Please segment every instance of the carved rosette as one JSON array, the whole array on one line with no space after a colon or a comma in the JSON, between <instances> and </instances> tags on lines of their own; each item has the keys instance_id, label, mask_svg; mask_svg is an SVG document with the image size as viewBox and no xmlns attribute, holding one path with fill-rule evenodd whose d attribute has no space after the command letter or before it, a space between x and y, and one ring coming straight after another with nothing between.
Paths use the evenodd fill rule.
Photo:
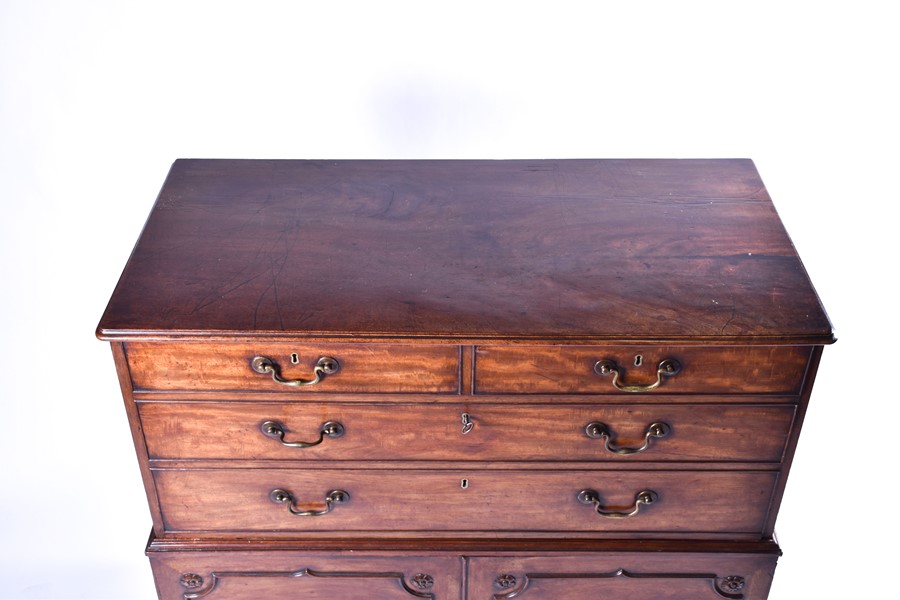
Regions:
<instances>
[{"instance_id":1,"label":"carved rosette","mask_svg":"<svg viewBox=\"0 0 900 600\"><path fill-rule=\"evenodd\" d=\"M743 589L745 585L745 578L741 576L728 576L721 579L719 586L723 591L732 592L737 592Z\"/></svg>"},{"instance_id":2,"label":"carved rosette","mask_svg":"<svg viewBox=\"0 0 900 600\"><path fill-rule=\"evenodd\" d=\"M424 590L433 587L434 581L433 577L428 574L419 573L410 578L410 582L412 586L418 589Z\"/></svg>"},{"instance_id":3,"label":"carved rosette","mask_svg":"<svg viewBox=\"0 0 900 600\"><path fill-rule=\"evenodd\" d=\"M501 574L496 578L494 582L495 586L501 589L507 589L512 587L516 585L517 581L516 576L509 574Z\"/></svg>"},{"instance_id":4,"label":"carved rosette","mask_svg":"<svg viewBox=\"0 0 900 600\"><path fill-rule=\"evenodd\" d=\"M182 575L180 579L180 585L187 589L195 589L200 588L203 584L204 580L200 575L192 573L188 573Z\"/></svg>"}]
</instances>

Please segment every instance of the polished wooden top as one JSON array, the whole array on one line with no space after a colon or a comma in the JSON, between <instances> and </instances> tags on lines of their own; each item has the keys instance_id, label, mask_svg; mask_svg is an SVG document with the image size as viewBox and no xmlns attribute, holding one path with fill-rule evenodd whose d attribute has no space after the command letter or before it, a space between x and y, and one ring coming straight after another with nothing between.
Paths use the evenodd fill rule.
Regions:
<instances>
[{"instance_id":1,"label":"polished wooden top","mask_svg":"<svg viewBox=\"0 0 900 600\"><path fill-rule=\"evenodd\" d=\"M240 160L178 160L174 164L97 330L102 339L150 338L265 337L456 340L474 342L495 340L565 342L830 343L833 330L751 160L310 161Z\"/></svg>"}]
</instances>

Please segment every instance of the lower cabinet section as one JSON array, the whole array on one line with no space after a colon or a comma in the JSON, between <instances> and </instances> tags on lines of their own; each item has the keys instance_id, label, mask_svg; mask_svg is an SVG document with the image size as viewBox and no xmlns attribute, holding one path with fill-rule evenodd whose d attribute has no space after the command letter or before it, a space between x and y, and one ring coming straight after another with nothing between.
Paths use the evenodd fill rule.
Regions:
<instances>
[{"instance_id":1,"label":"lower cabinet section","mask_svg":"<svg viewBox=\"0 0 900 600\"><path fill-rule=\"evenodd\" d=\"M214 600L248 600L290 598L345 600L395 599L472 600L581 600L599 598L622 600L765 600L780 551L774 542L745 543L679 542L558 542L556 550L544 542L488 543L460 540L414 540L376 546L371 539L328 548L326 544L281 543L268 549L247 549L237 545L226 551L198 542L182 542L172 546L152 540L148 551L161 600L187 600L203 598Z\"/></svg>"}]
</instances>

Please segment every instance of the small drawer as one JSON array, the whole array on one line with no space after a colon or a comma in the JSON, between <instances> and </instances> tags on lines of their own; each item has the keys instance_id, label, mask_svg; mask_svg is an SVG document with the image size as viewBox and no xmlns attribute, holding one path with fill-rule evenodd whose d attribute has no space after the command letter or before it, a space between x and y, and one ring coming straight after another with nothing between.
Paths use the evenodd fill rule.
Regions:
<instances>
[{"instance_id":1,"label":"small drawer","mask_svg":"<svg viewBox=\"0 0 900 600\"><path fill-rule=\"evenodd\" d=\"M588 598L626 600L723 600L765 600L770 588L779 553L776 545L761 545L762 552L729 552L725 553L612 551L604 553L518 557L473 557L468 568L470 597L497 600L583 600Z\"/></svg>"},{"instance_id":2,"label":"small drawer","mask_svg":"<svg viewBox=\"0 0 900 600\"><path fill-rule=\"evenodd\" d=\"M125 349L135 390L242 391L305 393L353 392L390 393L457 393L459 389L459 351L457 346L440 345L342 344L300 344L261 342L257 344L145 343L129 343Z\"/></svg>"},{"instance_id":3,"label":"small drawer","mask_svg":"<svg viewBox=\"0 0 900 600\"><path fill-rule=\"evenodd\" d=\"M291 551L222 552L208 551L174 552L170 551L148 551L160 600L182 600L196 598L207 600L248 600L296 598L350 600L411 600L415 599L458 600L461 586L460 560L455 555L421 556L411 555L388 557L381 556L347 557L338 552L327 554L313 552Z\"/></svg>"},{"instance_id":4,"label":"small drawer","mask_svg":"<svg viewBox=\"0 0 900 600\"><path fill-rule=\"evenodd\" d=\"M800 346L639 347L608 346L481 346L476 349L475 391L481 394L624 394L647 396L651 394L796 394L800 391L810 356L810 347Z\"/></svg>"},{"instance_id":5,"label":"small drawer","mask_svg":"<svg viewBox=\"0 0 900 600\"><path fill-rule=\"evenodd\" d=\"M294 533L348 536L380 533L387 536L435 532L496 537L499 531L512 536L538 531L621 535L628 533L676 534L683 538L702 539L724 533L753 538L762 535L777 473L757 471L633 471L516 470L290 469L156 469L154 474L166 532L245 532L260 535Z\"/></svg>"},{"instance_id":6,"label":"small drawer","mask_svg":"<svg viewBox=\"0 0 900 600\"><path fill-rule=\"evenodd\" d=\"M256 403L145 402L138 405L150 459L342 460L563 461L741 461L780 462L787 442L795 410L793 405L752 406L719 404L629 405L381 404L304 402Z\"/></svg>"}]
</instances>

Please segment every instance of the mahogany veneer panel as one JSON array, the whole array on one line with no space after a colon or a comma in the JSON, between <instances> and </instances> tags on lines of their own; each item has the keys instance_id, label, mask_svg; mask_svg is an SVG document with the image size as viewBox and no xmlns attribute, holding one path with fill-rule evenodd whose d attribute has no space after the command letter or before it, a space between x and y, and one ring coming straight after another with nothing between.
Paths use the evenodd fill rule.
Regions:
<instances>
[{"instance_id":1,"label":"mahogany veneer panel","mask_svg":"<svg viewBox=\"0 0 900 600\"><path fill-rule=\"evenodd\" d=\"M139 390L245 390L283 392L285 387L273 381L270 375L257 373L251 369L251 360L258 355L270 358L278 365L281 376L287 379L311 379L317 362L323 356L336 359L341 367L336 374L326 376L317 386L291 388L295 393L345 392L458 393L459 351L455 346L431 346L336 344L320 344L316 345L259 343L253 344L210 344L142 343L134 342L127 345L129 365L135 388ZM293 363L292 354L297 354L298 365Z\"/></svg>"},{"instance_id":2,"label":"mahogany veneer panel","mask_svg":"<svg viewBox=\"0 0 900 600\"><path fill-rule=\"evenodd\" d=\"M298 161L178 160L174 164L97 332L105 339L148 336L273 335L296 337L385 337L670 340L793 340L799 343L832 342L831 327L751 160L365 161Z\"/></svg>"},{"instance_id":3,"label":"mahogany veneer panel","mask_svg":"<svg viewBox=\"0 0 900 600\"><path fill-rule=\"evenodd\" d=\"M691 549L668 542L643 542L638 548L622 542L582 543L582 550L544 555L547 545L531 540L490 556L473 543L462 540L440 541L419 539L414 545L429 547L429 551L417 554L402 550L411 540L387 543L387 549L376 552L365 543L353 542L343 556L310 549L308 544L289 543L290 550L270 548L253 552L237 549L222 553L188 546L183 551L167 549L151 544L150 556L162 600L182 600L198 596L213 598L244 598L231 595L237 585L252 598L266 597L341 598L426 598L459 600L462 588L471 599L538 598L544 600L577 600L612 597L629 600L666 599L722 599L765 600L780 552L772 542L740 547L695 541ZM192 589L180 584L185 577Z\"/></svg>"},{"instance_id":4,"label":"mahogany veneer panel","mask_svg":"<svg viewBox=\"0 0 900 600\"><path fill-rule=\"evenodd\" d=\"M602 461L614 463L656 461L781 461L795 413L794 406L690 405L613 406L552 404L511 406L499 404L457 405L406 404L402 405L317 403L165 403L142 403L139 408L150 459L218 459L239 460L247 458L296 461L443 460L520 461ZM651 439L647 450L633 454L618 454L605 448L606 440L588 437L585 426L596 421L608 426L612 434L611 449L641 448L649 425L660 421L670 427L667 436ZM325 422L340 422L344 431L338 438L325 437L319 445L303 448L285 447L277 437L263 435L261 424L274 420L282 426L286 442L316 441ZM462 436L461 414L469 414L473 429Z\"/></svg>"},{"instance_id":5,"label":"mahogany veneer panel","mask_svg":"<svg viewBox=\"0 0 900 600\"><path fill-rule=\"evenodd\" d=\"M462 576L459 558L451 554L440 557L428 556L370 556L358 558L339 557L332 554L318 554L270 551L261 553L243 552L217 553L151 553L151 560L161 600L187 600L198 597L214 600L248 600L292 598L316 599L365 600L458 599Z\"/></svg>"},{"instance_id":6,"label":"mahogany veneer panel","mask_svg":"<svg viewBox=\"0 0 900 600\"><path fill-rule=\"evenodd\" d=\"M712 532L752 533L761 538L777 472L654 471L560 471L514 470L490 471L473 468L462 470L355 470L277 469L155 470L154 474L167 531L211 531L252 532L259 537L274 532L325 532L330 536L379 531L383 536L404 532L450 531L493 537L500 531L507 535L539 531L614 533L629 532L666 532L701 538ZM638 491L651 490L660 495L656 503L644 507L632 518L609 518L598 515L591 506L577 502L576 495L583 489L595 489L602 497L605 510L631 511ZM290 513L287 506L270 500L271 490L284 489L296 497L295 510L324 510L326 495L333 490L347 491L350 501L335 505L332 511L319 517L299 517ZM738 500L743 508L739 512L733 508Z\"/></svg>"},{"instance_id":7,"label":"mahogany veneer panel","mask_svg":"<svg viewBox=\"0 0 900 600\"><path fill-rule=\"evenodd\" d=\"M516 598L526 600L580 600L588 598L614 598L618 600L718 600L725 598L748 600L765 600L770 587L777 556L769 554L721 555L690 555L660 554L652 557L624 553L529 557L473 558L469 565L469 590L480 590L469 597L499 600Z\"/></svg>"},{"instance_id":8,"label":"mahogany veneer panel","mask_svg":"<svg viewBox=\"0 0 900 600\"><path fill-rule=\"evenodd\" d=\"M801 346L689 347L602 347L580 346L502 347L478 346L476 352L475 389L479 393L556 394L616 394L621 393L612 385L611 376L601 376L594 372L594 364L601 359L613 359L623 372L622 384L645 385L655 382L658 364L664 359L675 359L681 364L681 372L663 379L661 385L648 394L680 393L733 394L774 393L798 393L809 362L810 348ZM643 364L634 366L635 358L640 354Z\"/></svg>"}]
</instances>

